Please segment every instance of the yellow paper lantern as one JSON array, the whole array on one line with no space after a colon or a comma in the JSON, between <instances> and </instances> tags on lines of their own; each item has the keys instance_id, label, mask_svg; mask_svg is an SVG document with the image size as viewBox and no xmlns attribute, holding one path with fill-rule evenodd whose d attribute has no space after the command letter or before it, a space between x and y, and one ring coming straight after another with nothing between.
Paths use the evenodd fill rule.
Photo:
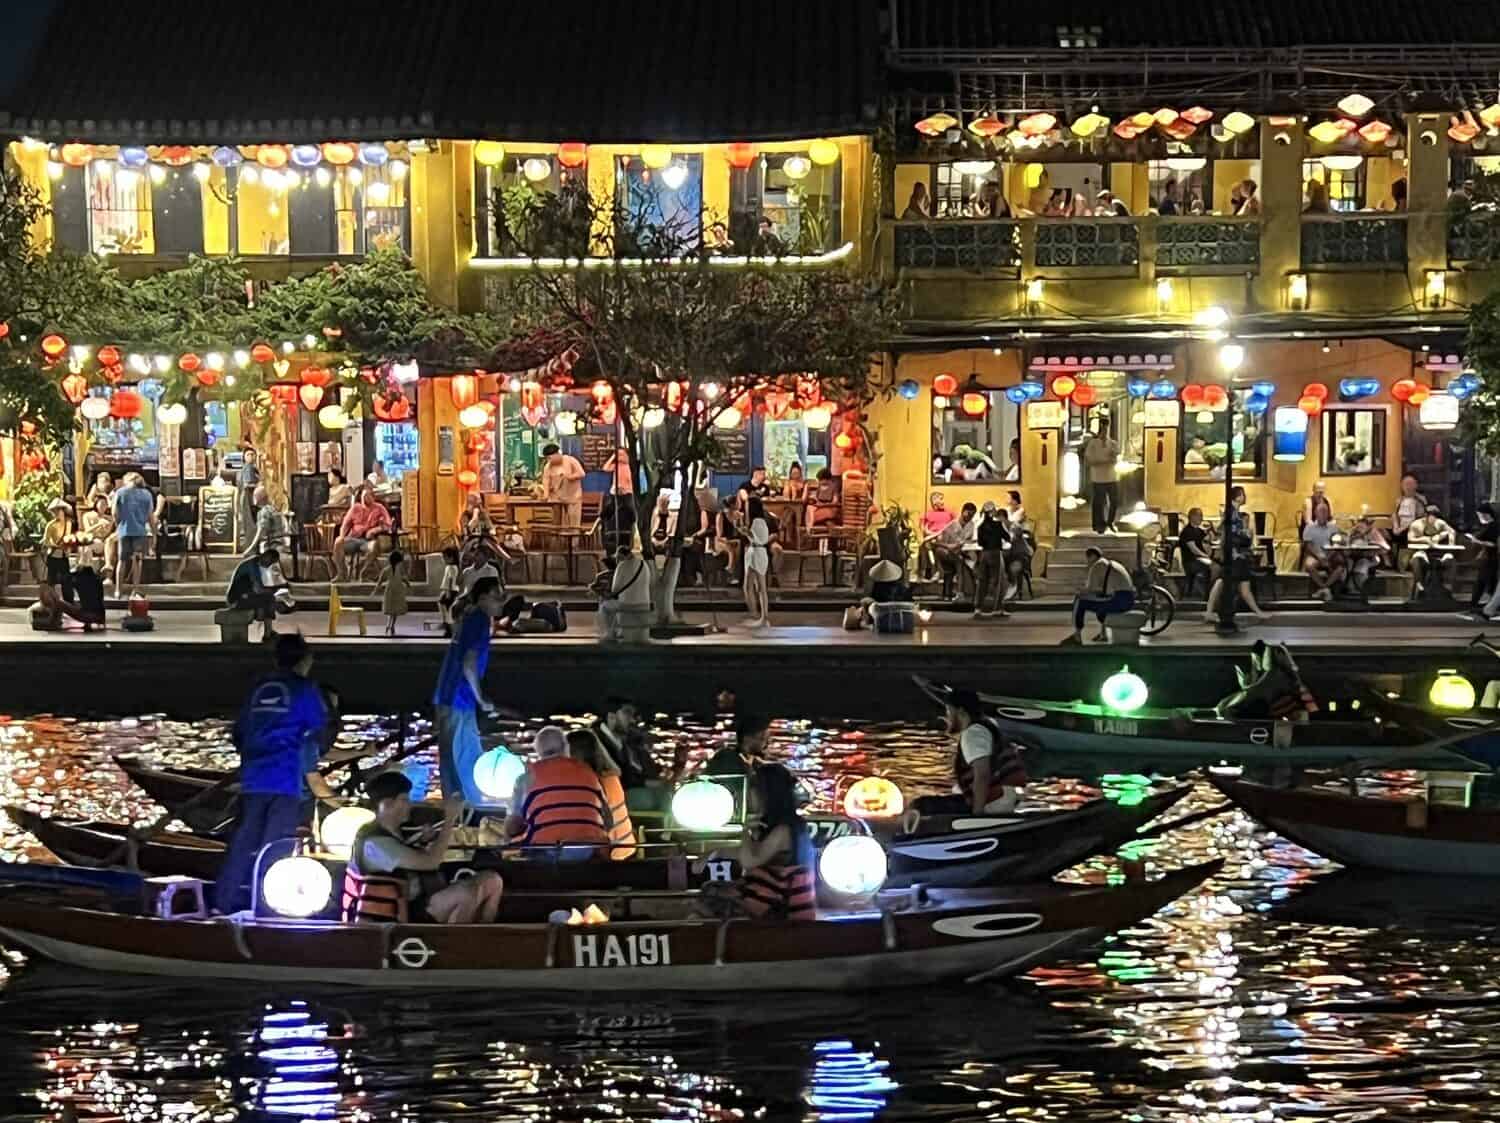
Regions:
<instances>
[{"instance_id":1,"label":"yellow paper lantern","mask_svg":"<svg viewBox=\"0 0 1500 1123\"><path fill-rule=\"evenodd\" d=\"M894 818L904 813L904 798L899 786L885 777L869 776L862 778L851 785L845 794L843 805L844 813L851 818L860 820Z\"/></svg>"},{"instance_id":2,"label":"yellow paper lantern","mask_svg":"<svg viewBox=\"0 0 1500 1123\"><path fill-rule=\"evenodd\" d=\"M459 414L459 421L462 426L469 429L481 429L490 421L490 413L479 404L474 404L463 409Z\"/></svg>"},{"instance_id":3,"label":"yellow paper lantern","mask_svg":"<svg viewBox=\"0 0 1500 1123\"><path fill-rule=\"evenodd\" d=\"M1251 115L1239 110L1235 110L1226 115L1222 120L1223 127L1236 136L1249 131L1255 124L1255 120Z\"/></svg>"},{"instance_id":4,"label":"yellow paper lantern","mask_svg":"<svg viewBox=\"0 0 1500 1123\"><path fill-rule=\"evenodd\" d=\"M1456 711L1466 711L1473 708L1476 698L1474 687L1466 677L1451 669L1445 669L1440 671L1429 692L1429 700L1432 705L1440 709Z\"/></svg>"},{"instance_id":5,"label":"yellow paper lantern","mask_svg":"<svg viewBox=\"0 0 1500 1123\"><path fill-rule=\"evenodd\" d=\"M819 139L811 142L808 147L807 154L814 165L827 166L836 162L839 157L839 149L836 143L825 139Z\"/></svg>"},{"instance_id":6,"label":"yellow paper lantern","mask_svg":"<svg viewBox=\"0 0 1500 1123\"><path fill-rule=\"evenodd\" d=\"M821 406L814 406L803 411L803 421L809 430L826 430L831 423L831 412L828 408Z\"/></svg>"},{"instance_id":7,"label":"yellow paper lantern","mask_svg":"<svg viewBox=\"0 0 1500 1123\"><path fill-rule=\"evenodd\" d=\"M474 157L479 164L486 167L492 167L499 164L505 158L505 146L499 142L486 140L477 142L474 147Z\"/></svg>"},{"instance_id":8,"label":"yellow paper lantern","mask_svg":"<svg viewBox=\"0 0 1500 1123\"><path fill-rule=\"evenodd\" d=\"M646 145L641 148L641 158L643 163L647 168L656 169L664 168L670 164L672 159L672 152L670 147L662 145Z\"/></svg>"},{"instance_id":9,"label":"yellow paper lantern","mask_svg":"<svg viewBox=\"0 0 1500 1123\"><path fill-rule=\"evenodd\" d=\"M795 155L787 158L783 163L782 171L790 180L800 180L804 178L810 173L812 165L808 158L800 155Z\"/></svg>"}]
</instances>

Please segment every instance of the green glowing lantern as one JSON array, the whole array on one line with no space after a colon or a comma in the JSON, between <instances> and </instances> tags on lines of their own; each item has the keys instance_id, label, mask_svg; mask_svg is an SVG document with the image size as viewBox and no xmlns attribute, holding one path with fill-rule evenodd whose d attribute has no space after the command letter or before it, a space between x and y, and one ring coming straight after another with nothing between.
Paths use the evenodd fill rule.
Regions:
<instances>
[{"instance_id":1,"label":"green glowing lantern","mask_svg":"<svg viewBox=\"0 0 1500 1123\"><path fill-rule=\"evenodd\" d=\"M1101 700L1105 707L1113 712L1126 714L1134 712L1144 705L1148 698L1148 690L1144 681L1137 675L1129 671L1128 666L1122 666L1121 670L1113 674L1106 679L1101 689Z\"/></svg>"},{"instance_id":2,"label":"green glowing lantern","mask_svg":"<svg viewBox=\"0 0 1500 1123\"><path fill-rule=\"evenodd\" d=\"M1440 709L1456 711L1466 711L1474 708L1476 697L1474 687L1468 679L1453 669L1440 670L1429 692L1429 700L1432 705Z\"/></svg>"}]
</instances>

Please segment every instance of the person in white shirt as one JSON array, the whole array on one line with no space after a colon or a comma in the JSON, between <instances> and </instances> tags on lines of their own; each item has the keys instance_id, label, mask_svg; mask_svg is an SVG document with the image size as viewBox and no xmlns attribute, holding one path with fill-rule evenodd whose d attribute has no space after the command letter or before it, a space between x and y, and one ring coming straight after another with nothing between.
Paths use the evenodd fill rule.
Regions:
<instances>
[{"instance_id":1,"label":"person in white shirt","mask_svg":"<svg viewBox=\"0 0 1500 1123\"><path fill-rule=\"evenodd\" d=\"M1101 628L1095 639L1099 641L1109 640L1109 633L1105 623L1107 617L1127 612L1135 606L1135 587L1127 569L1118 562L1104 557L1101 551L1095 547L1090 547L1084 552L1088 567L1082 589L1074 598L1072 643L1082 643L1085 618L1089 612L1095 613Z\"/></svg>"},{"instance_id":2,"label":"person in white shirt","mask_svg":"<svg viewBox=\"0 0 1500 1123\"><path fill-rule=\"evenodd\" d=\"M1416 581L1415 593L1421 595L1426 591L1427 579L1430 575L1442 586L1442 574L1447 565L1459 552L1456 546L1457 537L1454 528L1443 520L1436 505L1428 504L1423 516L1409 526L1407 534L1408 547L1428 547L1421 551L1412 551L1411 568ZM1450 551L1439 547L1456 547Z\"/></svg>"},{"instance_id":3,"label":"person in white shirt","mask_svg":"<svg viewBox=\"0 0 1500 1123\"><path fill-rule=\"evenodd\" d=\"M962 507L959 519L948 524L939 534L933 544L932 551L942 573L944 599L955 599L955 582L961 568L978 549L977 540L977 507L971 502Z\"/></svg>"},{"instance_id":4,"label":"person in white shirt","mask_svg":"<svg viewBox=\"0 0 1500 1123\"><path fill-rule=\"evenodd\" d=\"M1314 517L1304 526L1302 534L1303 552L1303 567L1313 585L1315 597L1327 601L1332 599L1333 588L1345 578L1345 562L1343 552L1334 547L1340 539L1338 527L1331 520L1327 503L1315 506Z\"/></svg>"},{"instance_id":5,"label":"person in white shirt","mask_svg":"<svg viewBox=\"0 0 1500 1123\"><path fill-rule=\"evenodd\" d=\"M981 815L1011 812L1023 797L1027 776L1018 746L1005 740L1001 730L986 719L977 693L969 690L955 690L945 703L946 729L958 739L953 759L953 795L925 796L913 801L913 810L920 815Z\"/></svg>"},{"instance_id":6,"label":"person in white shirt","mask_svg":"<svg viewBox=\"0 0 1500 1123\"><path fill-rule=\"evenodd\" d=\"M1411 525L1423 516L1427 505L1425 498L1418 490L1418 481L1414 475L1407 473L1401 479L1401 493L1392 517L1392 541L1398 553L1397 565L1405 565L1402 555L1408 544L1408 532Z\"/></svg>"}]
</instances>

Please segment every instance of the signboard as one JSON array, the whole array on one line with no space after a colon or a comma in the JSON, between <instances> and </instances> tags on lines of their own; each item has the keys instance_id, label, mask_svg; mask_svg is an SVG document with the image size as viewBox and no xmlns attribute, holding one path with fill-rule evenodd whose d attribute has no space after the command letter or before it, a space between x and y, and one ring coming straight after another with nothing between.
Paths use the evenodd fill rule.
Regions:
<instances>
[{"instance_id":1,"label":"signboard","mask_svg":"<svg viewBox=\"0 0 1500 1123\"><path fill-rule=\"evenodd\" d=\"M298 474L292 476L290 482L290 496L291 518L296 528L301 528L319 521L321 510L327 503L329 495L329 485L325 475L317 474Z\"/></svg>"},{"instance_id":2,"label":"signboard","mask_svg":"<svg viewBox=\"0 0 1500 1123\"><path fill-rule=\"evenodd\" d=\"M453 473L455 469L455 436L454 429L449 426L441 426L438 430L438 449L437 468L440 473L449 474Z\"/></svg>"},{"instance_id":3,"label":"signboard","mask_svg":"<svg viewBox=\"0 0 1500 1123\"><path fill-rule=\"evenodd\" d=\"M1176 429L1180 422L1180 402L1175 399L1146 399L1144 403L1144 416L1143 423L1145 428L1163 428Z\"/></svg>"},{"instance_id":4,"label":"signboard","mask_svg":"<svg viewBox=\"0 0 1500 1123\"><path fill-rule=\"evenodd\" d=\"M235 517L237 488L204 487L198 493L200 535L203 547L211 551L233 552L235 547Z\"/></svg>"},{"instance_id":5,"label":"signboard","mask_svg":"<svg viewBox=\"0 0 1500 1123\"><path fill-rule=\"evenodd\" d=\"M713 435L719 449L714 458L714 466L717 471L727 474L748 474L750 470L749 426L743 425L739 428L728 430L715 429Z\"/></svg>"},{"instance_id":6,"label":"signboard","mask_svg":"<svg viewBox=\"0 0 1500 1123\"><path fill-rule=\"evenodd\" d=\"M1062 428L1065 412L1063 403L1055 400L1039 400L1028 403L1026 413L1028 427L1034 429Z\"/></svg>"},{"instance_id":7,"label":"signboard","mask_svg":"<svg viewBox=\"0 0 1500 1123\"><path fill-rule=\"evenodd\" d=\"M617 442L616 435L612 428L591 428L581 433L581 461L586 471L604 471L606 464L613 455Z\"/></svg>"},{"instance_id":8,"label":"signboard","mask_svg":"<svg viewBox=\"0 0 1500 1123\"><path fill-rule=\"evenodd\" d=\"M158 434L159 448L158 463L161 477L180 477L180 426L172 424L160 425Z\"/></svg>"},{"instance_id":9,"label":"signboard","mask_svg":"<svg viewBox=\"0 0 1500 1123\"><path fill-rule=\"evenodd\" d=\"M317 442L303 441L295 442L295 472L299 474L314 474L317 470Z\"/></svg>"},{"instance_id":10,"label":"signboard","mask_svg":"<svg viewBox=\"0 0 1500 1123\"><path fill-rule=\"evenodd\" d=\"M343 448L341 442L337 441L321 442L318 446L318 471L325 473L331 470L342 470L343 464Z\"/></svg>"}]
</instances>

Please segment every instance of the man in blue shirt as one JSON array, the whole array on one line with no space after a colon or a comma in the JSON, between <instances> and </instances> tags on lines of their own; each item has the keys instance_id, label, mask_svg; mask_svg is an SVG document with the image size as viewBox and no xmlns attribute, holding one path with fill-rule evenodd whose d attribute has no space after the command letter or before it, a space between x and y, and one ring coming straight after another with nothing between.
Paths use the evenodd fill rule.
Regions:
<instances>
[{"instance_id":1,"label":"man in blue shirt","mask_svg":"<svg viewBox=\"0 0 1500 1123\"><path fill-rule=\"evenodd\" d=\"M154 497L140 473L132 472L125 475L123 487L116 491L114 499L114 515L117 527L118 547L118 560L115 577L115 597L125 596L126 574L129 573L129 596L139 592L141 573L151 534L155 532L157 522Z\"/></svg>"},{"instance_id":2,"label":"man in blue shirt","mask_svg":"<svg viewBox=\"0 0 1500 1123\"><path fill-rule=\"evenodd\" d=\"M500 615L505 603L498 578L484 577L477 580L468 595L468 608L457 625L441 669L433 698L443 796L462 795L469 804L480 805L487 802L473 780L472 770L481 753L476 710L481 709L492 715L497 709L484 693L483 680L487 668L493 620Z\"/></svg>"},{"instance_id":3,"label":"man in blue shirt","mask_svg":"<svg viewBox=\"0 0 1500 1123\"><path fill-rule=\"evenodd\" d=\"M248 880L253 876L258 853L268 843L293 836L309 817L311 797L328 799L336 796L316 770L332 715L319 685L307 677L312 664L312 651L301 634L282 634L277 638L275 652L277 670L256 684L235 725L232 736L241 756L239 815L215 888L217 911L228 914L249 906Z\"/></svg>"}]
</instances>

